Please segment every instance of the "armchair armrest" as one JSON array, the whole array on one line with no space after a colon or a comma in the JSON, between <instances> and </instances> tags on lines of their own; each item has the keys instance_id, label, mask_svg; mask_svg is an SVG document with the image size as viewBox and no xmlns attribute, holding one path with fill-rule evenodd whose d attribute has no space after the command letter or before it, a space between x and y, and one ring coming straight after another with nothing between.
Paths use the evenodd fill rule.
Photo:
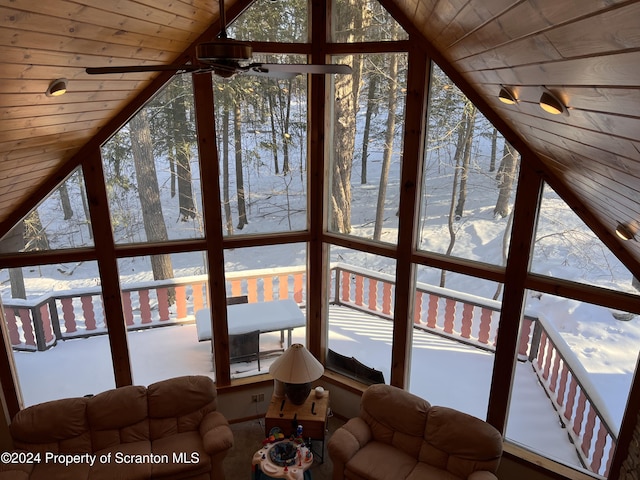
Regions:
<instances>
[{"instance_id":1,"label":"armchair armrest","mask_svg":"<svg viewBox=\"0 0 640 480\"><path fill-rule=\"evenodd\" d=\"M205 451L211 455L215 455L219 453L227 450L233 447L233 434L230 428L227 420L222 413L215 411L206 415L200 424L199 431L202 438Z\"/></svg>"},{"instance_id":2,"label":"armchair armrest","mask_svg":"<svg viewBox=\"0 0 640 480\"><path fill-rule=\"evenodd\" d=\"M467 480L497 480L497 477L492 473L488 471L484 470L481 470L473 472L469 475Z\"/></svg>"},{"instance_id":3,"label":"armchair armrest","mask_svg":"<svg viewBox=\"0 0 640 480\"><path fill-rule=\"evenodd\" d=\"M329 440L328 447L331 458L334 462L339 461L342 463L346 463L365 445L372 439L372 433L368 424L361 417L356 417L351 419L341 427L336 430Z\"/></svg>"}]
</instances>

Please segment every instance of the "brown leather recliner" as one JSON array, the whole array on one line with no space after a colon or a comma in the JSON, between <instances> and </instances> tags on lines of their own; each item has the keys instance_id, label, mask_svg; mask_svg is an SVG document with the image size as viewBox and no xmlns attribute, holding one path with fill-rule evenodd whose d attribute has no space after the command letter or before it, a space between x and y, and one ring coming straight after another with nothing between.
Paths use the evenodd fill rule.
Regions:
<instances>
[{"instance_id":1,"label":"brown leather recliner","mask_svg":"<svg viewBox=\"0 0 640 480\"><path fill-rule=\"evenodd\" d=\"M386 480L462 480L497 480L496 474L502 453L502 436L493 426L475 417L446 407L432 406L426 401L404 390L388 385L379 384L370 386L362 395L360 415L350 420L333 434L328 443L328 450L333 463L333 480L347 479Z\"/></svg>"}]
</instances>

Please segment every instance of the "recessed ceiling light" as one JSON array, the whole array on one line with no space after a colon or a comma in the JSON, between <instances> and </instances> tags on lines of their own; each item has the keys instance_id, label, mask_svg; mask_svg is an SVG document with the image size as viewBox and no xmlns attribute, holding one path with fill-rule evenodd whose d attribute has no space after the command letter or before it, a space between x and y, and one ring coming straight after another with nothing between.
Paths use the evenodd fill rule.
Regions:
<instances>
[{"instance_id":1,"label":"recessed ceiling light","mask_svg":"<svg viewBox=\"0 0 640 480\"><path fill-rule=\"evenodd\" d=\"M635 240L635 233L636 229L631 226L630 224L626 223L619 223L615 231L618 237L624 240Z\"/></svg>"},{"instance_id":2,"label":"recessed ceiling light","mask_svg":"<svg viewBox=\"0 0 640 480\"><path fill-rule=\"evenodd\" d=\"M539 102L541 108L548 113L556 115L561 114L567 116L569 115L568 109L550 90L544 89Z\"/></svg>"},{"instance_id":3,"label":"recessed ceiling light","mask_svg":"<svg viewBox=\"0 0 640 480\"><path fill-rule=\"evenodd\" d=\"M66 93L67 89L67 79L62 78L52 81L47 90L46 93L47 96L54 97L60 96Z\"/></svg>"},{"instance_id":4,"label":"recessed ceiling light","mask_svg":"<svg viewBox=\"0 0 640 480\"><path fill-rule=\"evenodd\" d=\"M518 100L513 90L509 87L501 86L501 88L498 97L500 101L506 104L510 105L517 104Z\"/></svg>"}]
</instances>

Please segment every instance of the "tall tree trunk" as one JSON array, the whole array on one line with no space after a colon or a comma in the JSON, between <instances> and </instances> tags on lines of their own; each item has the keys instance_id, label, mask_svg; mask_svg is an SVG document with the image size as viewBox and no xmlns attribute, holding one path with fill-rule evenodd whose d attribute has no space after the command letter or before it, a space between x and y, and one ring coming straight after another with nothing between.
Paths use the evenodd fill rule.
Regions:
<instances>
[{"instance_id":1,"label":"tall tree trunk","mask_svg":"<svg viewBox=\"0 0 640 480\"><path fill-rule=\"evenodd\" d=\"M269 115L271 126L271 140L273 157L274 165L274 172L277 176L280 172L279 168L278 149L277 134L275 118L276 114L275 112L274 97L273 89L269 89L267 96L268 101ZM272 79L277 88L279 88L277 79Z\"/></svg>"},{"instance_id":2,"label":"tall tree trunk","mask_svg":"<svg viewBox=\"0 0 640 480\"><path fill-rule=\"evenodd\" d=\"M355 108L353 96L354 81L350 75L338 75L335 79L335 92L336 100L335 104L334 137L334 146L335 150L332 164L331 217L331 229L336 232L351 233L351 187L350 182L355 142Z\"/></svg>"},{"instance_id":3,"label":"tall tree trunk","mask_svg":"<svg viewBox=\"0 0 640 480\"><path fill-rule=\"evenodd\" d=\"M238 220L237 229L241 230L248 224L246 211L245 192L243 173L242 148L241 114L239 102L234 101L234 134L235 156L236 182L238 210Z\"/></svg>"},{"instance_id":4,"label":"tall tree trunk","mask_svg":"<svg viewBox=\"0 0 640 480\"><path fill-rule=\"evenodd\" d=\"M358 109L359 86L362 74L362 57L358 55L342 57L340 61L352 65L352 75L335 75L334 80L334 144L334 156L332 166L331 204L331 230L343 233L351 233L351 175L355 148L356 116ZM354 8L355 0L347 0L343 6L350 11L358 12L355 18L337 13L336 17L340 23L346 23L346 25L337 25L337 30L345 32L351 31L362 32L362 9ZM351 35L350 41L359 40Z\"/></svg>"},{"instance_id":5,"label":"tall tree trunk","mask_svg":"<svg viewBox=\"0 0 640 480\"><path fill-rule=\"evenodd\" d=\"M516 174L517 160L518 152L505 141L504 146L502 159L496 177L499 191L498 196L494 210L494 216L504 218L509 214L509 199L511 195Z\"/></svg>"},{"instance_id":6,"label":"tall tree trunk","mask_svg":"<svg viewBox=\"0 0 640 480\"><path fill-rule=\"evenodd\" d=\"M379 241L381 236L384 219L384 208L393 147L396 120L397 96L398 64L398 55L392 55L389 71L389 82L386 131L382 166L379 183L378 197L373 239Z\"/></svg>"},{"instance_id":7,"label":"tall tree trunk","mask_svg":"<svg viewBox=\"0 0 640 480\"><path fill-rule=\"evenodd\" d=\"M452 183L452 188L448 218L447 223L450 239L445 255L450 255L454 247L456 239L456 232L454 228L455 200L457 195L461 166L464 155L464 147L466 143L468 133L466 127L466 121L461 121L457 131L458 135L454 157L454 175ZM440 287L444 288L446 284L446 269L441 269Z\"/></svg>"},{"instance_id":8,"label":"tall tree trunk","mask_svg":"<svg viewBox=\"0 0 640 480\"><path fill-rule=\"evenodd\" d=\"M502 243L502 265L506 265L507 260L508 256L508 241L510 237L513 223L513 209L509 214L509 215L505 229L503 234ZM496 290L492 299L497 301L502 291L503 283L498 283Z\"/></svg>"},{"instance_id":9,"label":"tall tree trunk","mask_svg":"<svg viewBox=\"0 0 640 480\"><path fill-rule=\"evenodd\" d=\"M72 218L74 214L71 204L70 200L67 186L65 181L60 185L59 192L61 204L63 211L63 216L64 220L68 220Z\"/></svg>"},{"instance_id":10,"label":"tall tree trunk","mask_svg":"<svg viewBox=\"0 0 640 480\"><path fill-rule=\"evenodd\" d=\"M283 160L282 173L286 174L290 172L290 164L289 145L291 141L291 136L289 131L290 125L293 80L289 79L287 82L287 88L278 88L278 104L279 114L278 116L281 129L283 152Z\"/></svg>"},{"instance_id":11,"label":"tall tree trunk","mask_svg":"<svg viewBox=\"0 0 640 480\"><path fill-rule=\"evenodd\" d=\"M130 123L131 146L133 155L143 220L147 241L152 242L168 241L168 236L161 205L159 188L153 154L149 123L146 110L142 109L132 119ZM173 278L173 270L170 254L161 255L151 255L151 261L154 280Z\"/></svg>"},{"instance_id":12,"label":"tall tree trunk","mask_svg":"<svg viewBox=\"0 0 640 480\"><path fill-rule=\"evenodd\" d=\"M492 131L491 138L491 156L490 161L489 172L491 172L495 171L495 167L497 154L497 129L494 127Z\"/></svg>"},{"instance_id":13,"label":"tall tree trunk","mask_svg":"<svg viewBox=\"0 0 640 480\"><path fill-rule=\"evenodd\" d=\"M192 174L190 165L191 155L191 145L189 141L189 137L187 117L187 109L185 100L184 89L184 77L178 76L175 81L176 89L179 92L173 104L172 113L173 132L176 155L176 168L180 217L183 222L196 217L196 212L192 186Z\"/></svg>"},{"instance_id":14,"label":"tall tree trunk","mask_svg":"<svg viewBox=\"0 0 640 480\"><path fill-rule=\"evenodd\" d=\"M449 213L448 218L448 229L450 237L450 241L447 249L445 255L450 255L454 247L456 239L456 232L454 228L454 223L453 219L454 213L454 204L457 191L458 181L460 169L461 155L456 155L455 160L455 166ZM446 284L446 270L442 268L440 282L439 286L444 288Z\"/></svg>"},{"instance_id":15,"label":"tall tree trunk","mask_svg":"<svg viewBox=\"0 0 640 480\"><path fill-rule=\"evenodd\" d=\"M468 178L474 129L477 109L474 106L469 111L465 110L464 128L466 132L465 136L464 145L463 157L460 182L459 196L455 211L455 219L460 220L464 213L464 207L466 202L467 192L467 182Z\"/></svg>"},{"instance_id":16,"label":"tall tree trunk","mask_svg":"<svg viewBox=\"0 0 640 480\"><path fill-rule=\"evenodd\" d=\"M365 122L363 132L363 143L361 163L361 184L367 184L367 176L368 146L370 135L372 117L377 110L377 105L375 101L374 102L377 88L378 78L377 74L372 74L369 81L367 101L367 110L365 116Z\"/></svg>"},{"instance_id":17,"label":"tall tree trunk","mask_svg":"<svg viewBox=\"0 0 640 480\"><path fill-rule=\"evenodd\" d=\"M230 199L229 170L229 134L230 130L229 119L230 114L229 109L228 102L224 100L222 110L222 127L223 139L222 143L223 177L223 200L226 230L228 235L232 235L234 231Z\"/></svg>"},{"instance_id":18,"label":"tall tree trunk","mask_svg":"<svg viewBox=\"0 0 640 480\"><path fill-rule=\"evenodd\" d=\"M91 216L90 216L86 193L84 180L81 175L77 175L76 177L79 189L80 189L84 215L88 226L89 238L93 240L93 229L91 223Z\"/></svg>"}]
</instances>

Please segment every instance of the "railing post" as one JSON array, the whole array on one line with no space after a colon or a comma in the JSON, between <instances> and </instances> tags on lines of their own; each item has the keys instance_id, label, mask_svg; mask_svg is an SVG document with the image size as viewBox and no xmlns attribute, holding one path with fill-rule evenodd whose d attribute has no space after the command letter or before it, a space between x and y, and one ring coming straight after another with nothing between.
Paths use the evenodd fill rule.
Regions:
<instances>
[{"instance_id":1,"label":"railing post","mask_svg":"<svg viewBox=\"0 0 640 480\"><path fill-rule=\"evenodd\" d=\"M24 335L25 340L25 344L30 345L35 347L37 346L33 328L31 309L29 308L23 307L18 309L19 317L20 317Z\"/></svg>"},{"instance_id":2,"label":"railing post","mask_svg":"<svg viewBox=\"0 0 640 480\"><path fill-rule=\"evenodd\" d=\"M44 331L41 314L37 307L30 308L31 314L33 321L33 330L35 337L35 341L36 347L38 351L46 351L46 342L44 338Z\"/></svg>"},{"instance_id":3,"label":"railing post","mask_svg":"<svg viewBox=\"0 0 640 480\"><path fill-rule=\"evenodd\" d=\"M57 340L62 340L62 334L59 321L60 321L58 313L57 304L55 298L50 298L48 301L50 315L51 317L52 328L55 336Z\"/></svg>"},{"instance_id":4,"label":"railing post","mask_svg":"<svg viewBox=\"0 0 640 480\"><path fill-rule=\"evenodd\" d=\"M5 306L5 314L10 341L13 346L19 345L22 343L18 329L16 316L15 311L13 307Z\"/></svg>"},{"instance_id":5,"label":"railing post","mask_svg":"<svg viewBox=\"0 0 640 480\"><path fill-rule=\"evenodd\" d=\"M536 321L534 323L534 329L531 341L531 344L528 358L529 362L533 362L536 357L538 356L538 352L543 328L540 322Z\"/></svg>"},{"instance_id":6,"label":"railing post","mask_svg":"<svg viewBox=\"0 0 640 480\"><path fill-rule=\"evenodd\" d=\"M332 269L334 273L334 285L335 283L334 290L334 304L339 304L340 294L340 267L336 267Z\"/></svg>"}]
</instances>

